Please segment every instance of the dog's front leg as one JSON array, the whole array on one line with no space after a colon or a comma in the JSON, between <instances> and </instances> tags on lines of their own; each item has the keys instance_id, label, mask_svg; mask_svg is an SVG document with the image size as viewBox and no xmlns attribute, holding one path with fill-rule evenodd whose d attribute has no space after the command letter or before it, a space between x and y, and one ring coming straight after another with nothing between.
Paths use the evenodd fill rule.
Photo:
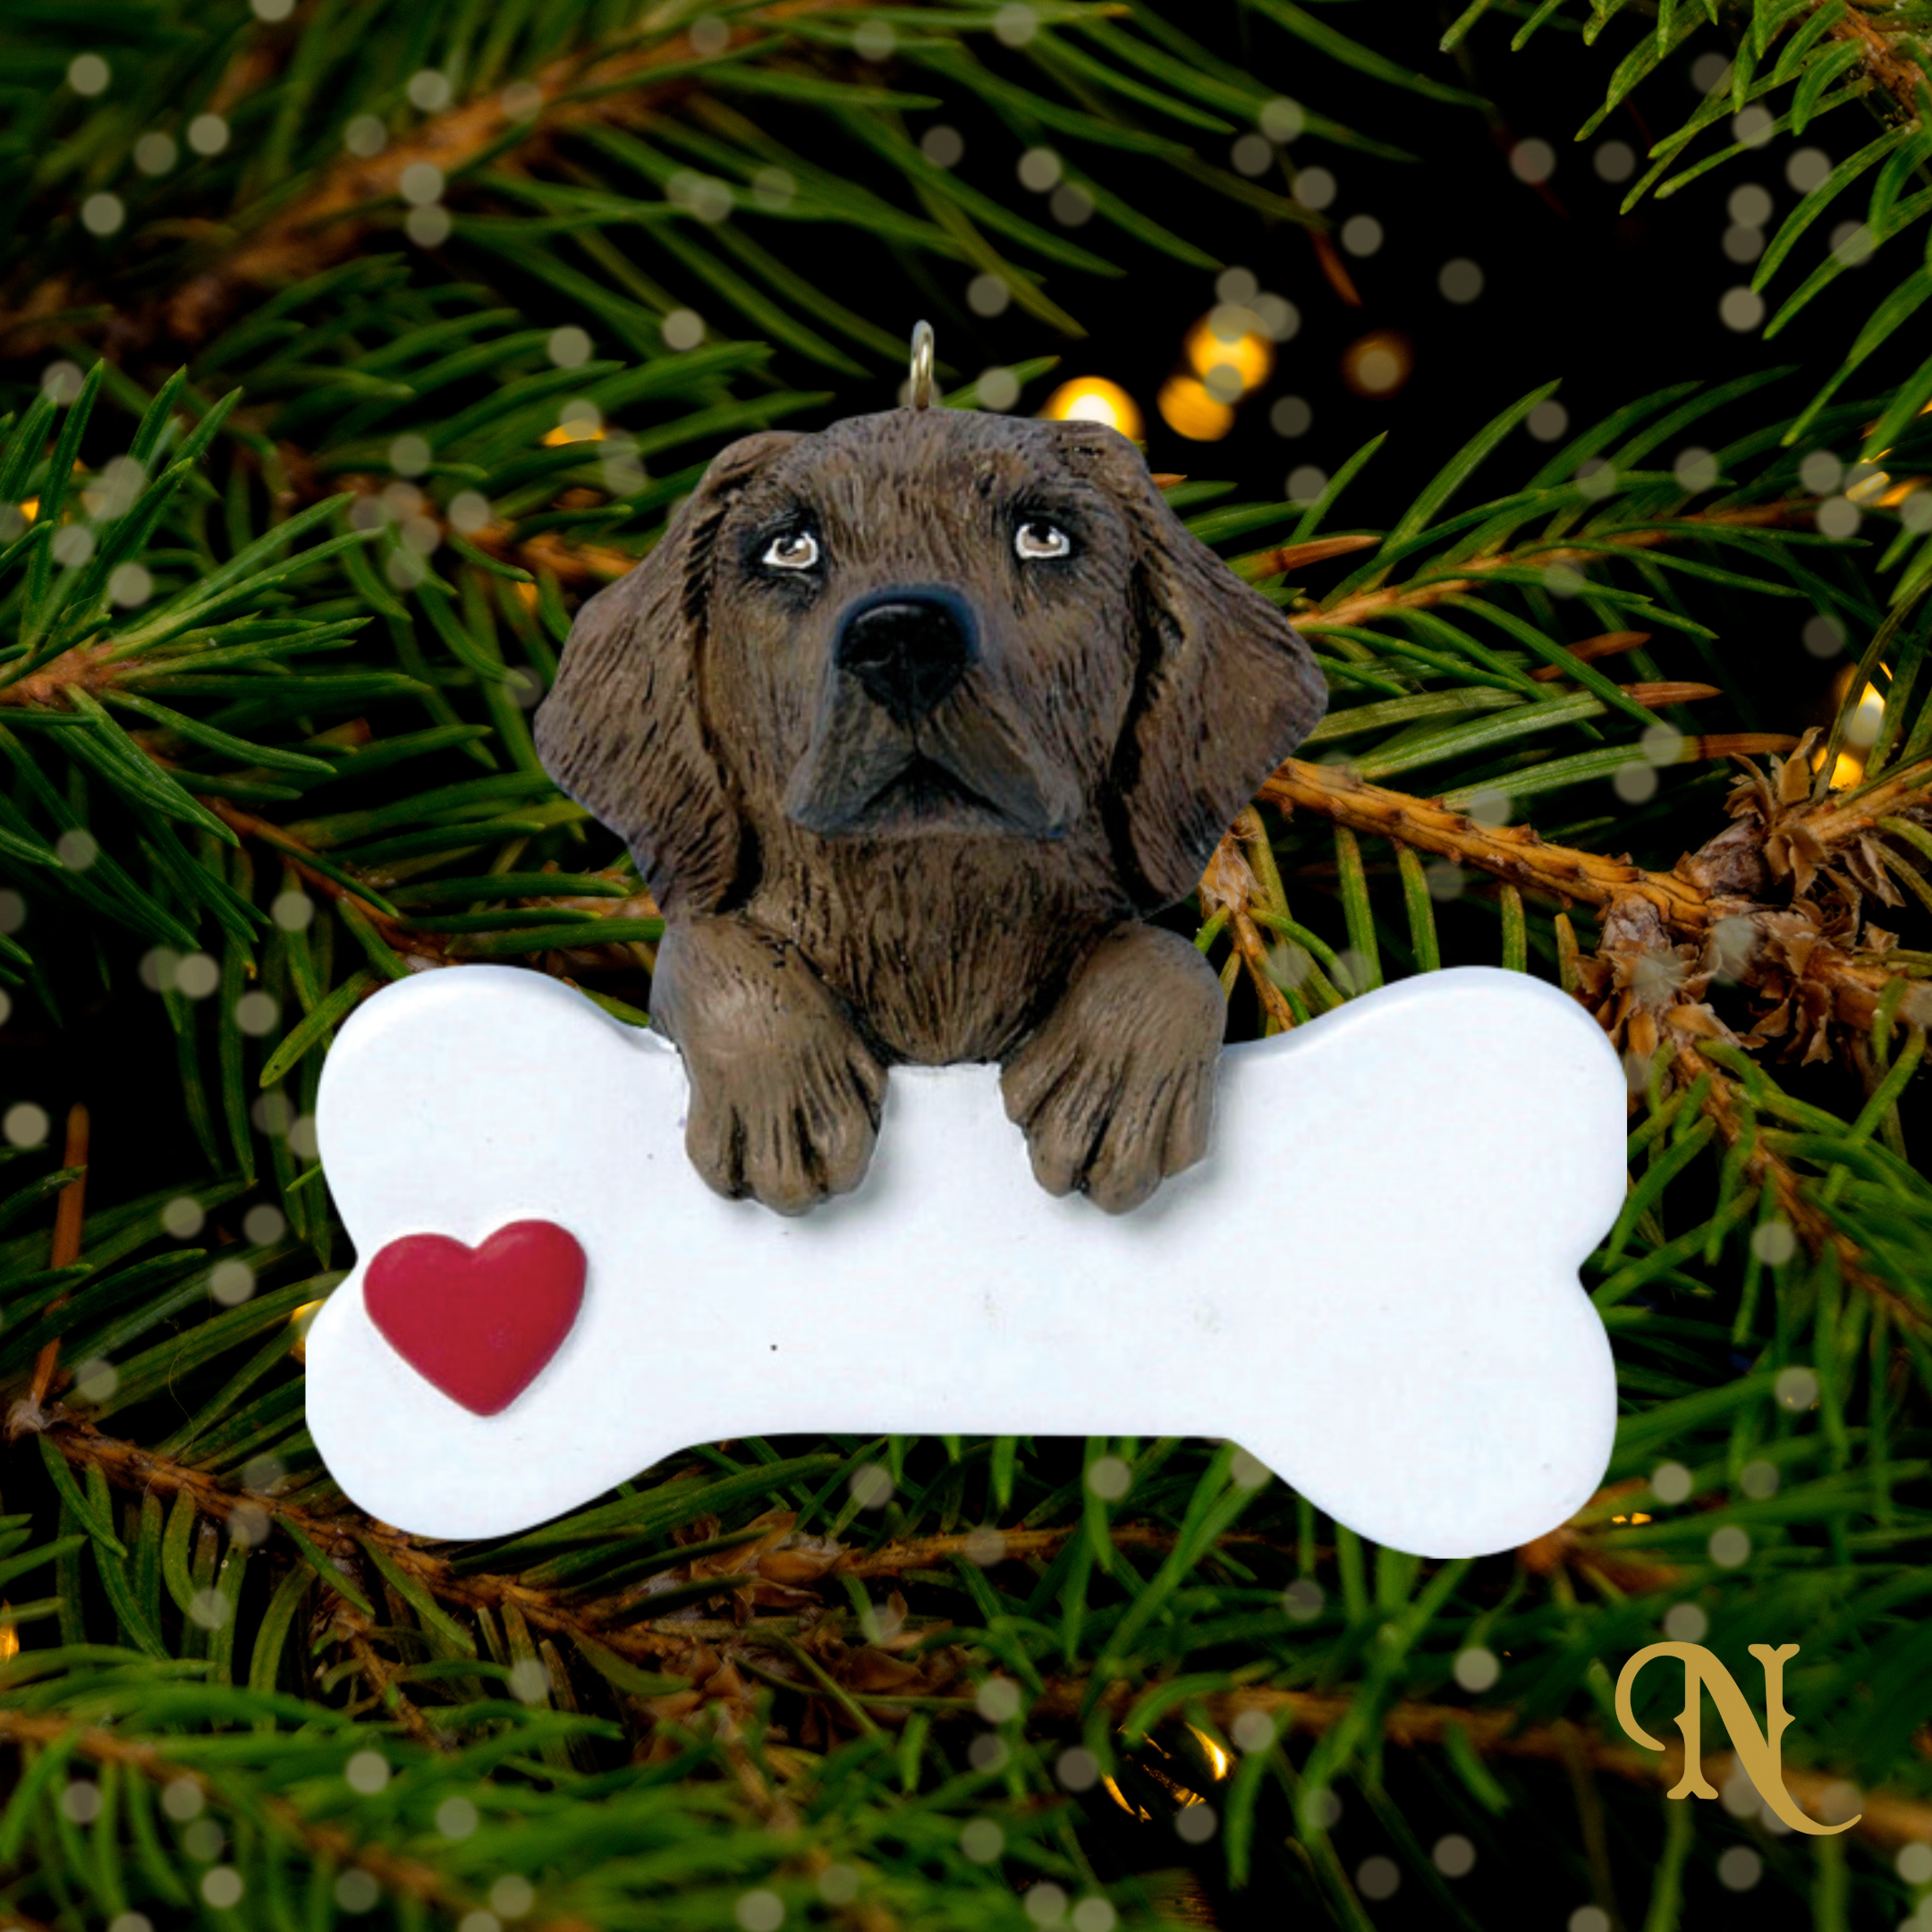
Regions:
<instances>
[{"instance_id":1,"label":"dog's front leg","mask_svg":"<svg viewBox=\"0 0 1932 1932\"><path fill-rule=\"evenodd\" d=\"M1122 1213L1146 1199L1161 1180L1196 1163L1205 1150L1212 1106L1215 1065L1224 1030L1225 1009L1216 976L1197 948L1176 933L1131 923L1114 929L1089 954L1043 1023L1004 1061L1002 1084L1008 1114L1024 1128L1036 1179L1054 1195L1080 1191L1108 1212Z\"/></svg>"},{"instance_id":2,"label":"dog's front leg","mask_svg":"<svg viewBox=\"0 0 1932 1932\"><path fill-rule=\"evenodd\" d=\"M707 1184L729 1198L750 1196L780 1213L797 1214L859 1183L869 1162L885 1089L886 1071L861 1041L840 1004L795 945L741 915L701 919L672 927L660 945L651 996L653 1017L682 1055L691 1092L686 1135L689 1156Z\"/></svg>"}]
</instances>

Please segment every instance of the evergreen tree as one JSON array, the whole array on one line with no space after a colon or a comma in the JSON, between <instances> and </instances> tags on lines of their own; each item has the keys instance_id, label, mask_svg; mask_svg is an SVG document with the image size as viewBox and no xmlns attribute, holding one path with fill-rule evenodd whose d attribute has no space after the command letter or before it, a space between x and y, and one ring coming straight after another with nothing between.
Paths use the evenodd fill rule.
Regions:
<instances>
[{"instance_id":1,"label":"evergreen tree","mask_svg":"<svg viewBox=\"0 0 1932 1932\"><path fill-rule=\"evenodd\" d=\"M1932 1354L1932 1190L1905 1137L1932 1004L1932 711L1923 689L1932 570L1932 359L1919 364L1932 185L1921 4L1477 0L1412 68L1347 7L1249 0L1238 59L1214 22L1148 0L689 5L578 0L8 0L0 25L12 193L0 241L0 1376L7 1405L0 1570L0 1917L24 1927L172 1924L926 1928L1182 1923L1677 1928L1726 1910L1824 1931L1932 1921L1932 1573L1921 1567ZM1186 915L1250 1032L1301 1025L1391 978L1479 961L1556 979L1602 1017L1631 1074L1631 1195L1583 1275L1619 1354L1623 1417L1606 1488L1574 1521L1512 1556L1436 1563L1367 1546L1224 1443L884 1437L701 1445L557 1522L487 1546L434 1546L364 1517L330 1483L302 1427L301 1332L350 1258L314 1154L316 1082L335 1029L386 981L487 959L561 975L623 1021L646 1025L658 911L616 842L549 784L528 728L580 600L631 564L724 441L890 402L916 313L936 319L947 407L1040 408L1056 352L1118 300L1104 278L1216 271L1201 235L1302 232L1338 288L1349 281L1315 177L1337 149L1394 167L1413 103L1475 117L1513 48L1564 33L1597 96L1555 103L1589 135L1632 106L1662 124L1691 37L1725 50L1688 121L1647 140L1631 208L1824 126L1843 153L1762 248L1735 328L1829 330L1824 363L1672 383L1522 459L1555 386L1456 426L1456 453L1391 516L1352 525L1380 438L1300 494L1258 500L1191 475L1171 496L1233 569L1296 614L1333 682L1331 715L1231 831ZM1624 1738L1612 1694L1623 1659L1661 1636L1707 1642L1755 1692L1750 1643L1790 1643L1788 1786L1845 1835L1782 1835L1709 1726L1716 1805L1665 1798L1682 1765ZM1814 727L1765 665L1768 623L1845 654L1841 703ZM1227 407L1269 317L1240 288L1226 352L1174 405ZM962 355L1001 310L1038 353L999 366ZM962 162L954 123L990 130L1022 174ZM1656 1673L1637 1709L1667 1733L1678 1688Z\"/></svg>"}]
</instances>

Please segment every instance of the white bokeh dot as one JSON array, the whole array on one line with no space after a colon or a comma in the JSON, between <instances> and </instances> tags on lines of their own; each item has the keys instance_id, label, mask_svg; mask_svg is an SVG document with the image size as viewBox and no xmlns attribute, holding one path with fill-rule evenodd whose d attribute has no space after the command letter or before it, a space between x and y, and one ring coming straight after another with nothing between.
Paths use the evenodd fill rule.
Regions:
<instances>
[{"instance_id":1,"label":"white bokeh dot","mask_svg":"<svg viewBox=\"0 0 1932 1932\"><path fill-rule=\"evenodd\" d=\"M1229 151L1230 165L1241 174L1252 178L1263 174L1275 159L1275 148L1265 136L1247 131L1233 141Z\"/></svg>"},{"instance_id":2,"label":"white bokeh dot","mask_svg":"<svg viewBox=\"0 0 1932 1932\"><path fill-rule=\"evenodd\" d=\"M1832 164L1829 157L1823 150L1813 146L1796 150L1786 161L1785 173L1788 184L1799 193L1807 194L1822 185L1831 173Z\"/></svg>"},{"instance_id":3,"label":"white bokeh dot","mask_svg":"<svg viewBox=\"0 0 1932 1932\"><path fill-rule=\"evenodd\" d=\"M996 36L1006 46L1015 47L1025 45L1037 33L1038 23L1036 9L1025 0L1010 0L1010 4L1001 6L994 16L993 26Z\"/></svg>"},{"instance_id":4,"label":"white bokeh dot","mask_svg":"<svg viewBox=\"0 0 1932 1932\"><path fill-rule=\"evenodd\" d=\"M254 1293L256 1280L254 1271L246 1262L237 1259L221 1261L211 1270L208 1278L209 1292L213 1299L227 1307L238 1306L250 1299Z\"/></svg>"},{"instance_id":5,"label":"white bokeh dot","mask_svg":"<svg viewBox=\"0 0 1932 1932\"><path fill-rule=\"evenodd\" d=\"M504 1873L492 1883L489 1893L489 1908L500 1918L507 1920L521 1918L529 1912L535 1902L535 1890L528 1878L519 1873Z\"/></svg>"},{"instance_id":6,"label":"white bokeh dot","mask_svg":"<svg viewBox=\"0 0 1932 1932\"><path fill-rule=\"evenodd\" d=\"M989 318L1004 312L1011 302L1011 289L1005 279L995 274L983 273L971 278L966 292L968 304L977 315Z\"/></svg>"},{"instance_id":7,"label":"white bokeh dot","mask_svg":"<svg viewBox=\"0 0 1932 1932\"><path fill-rule=\"evenodd\" d=\"M1218 1826L1218 1818L1212 1806L1203 1800L1185 1806L1175 1817L1174 1828L1185 1843L1196 1845L1204 1844L1214 1836Z\"/></svg>"},{"instance_id":8,"label":"white bokeh dot","mask_svg":"<svg viewBox=\"0 0 1932 1932\"><path fill-rule=\"evenodd\" d=\"M895 1490L890 1470L881 1464L865 1464L854 1470L848 1484L850 1494L861 1508L870 1510L883 1509L891 1500Z\"/></svg>"},{"instance_id":9,"label":"white bokeh dot","mask_svg":"<svg viewBox=\"0 0 1932 1932\"><path fill-rule=\"evenodd\" d=\"M1546 443L1555 442L1564 435L1569 424L1568 411L1562 402L1551 398L1540 402L1531 409L1525 419L1524 428L1536 440Z\"/></svg>"},{"instance_id":10,"label":"white bokeh dot","mask_svg":"<svg viewBox=\"0 0 1932 1932\"><path fill-rule=\"evenodd\" d=\"M1312 420L1312 411L1305 398L1292 394L1279 397L1271 407L1269 417L1270 427L1284 438L1298 438L1308 431Z\"/></svg>"},{"instance_id":11,"label":"white bokeh dot","mask_svg":"<svg viewBox=\"0 0 1932 1932\"><path fill-rule=\"evenodd\" d=\"M1300 169L1296 172L1292 191L1295 200L1309 209L1318 211L1326 208L1333 203L1338 191L1338 182L1334 174L1326 167L1318 165Z\"/></svg>"},{"instance_id":12,"label":"white bokeh dot","mask_svg":"<svg viewBox=\"0 0 1932 1932\"><path fill-rule=\"evenodd\" d=\"M245 1035L257 1038L263 1037L274 1030L279 1019L280 1010L278 1002L269 994L258 990L244 994L234 1003L233 1016L238 1029Z\"/></svg>"},{"instance_id":13,"label":"white bokeh dot","mask_svg":"<svg viewBox=\"0 0 1932 1932\"><path fill-rule=\"evenodd\" d=\"M978 1688L975 1694L975 1708L987 1723L996 1724L1007 1722L1019 1715L1022 1707L1022 1696L1020 1685L1010 1678L996 1675L987 1679Z\"/></svg>"},{"instance_id":14,"label":"white bokeh dot","mask_svg":"<svg viewBox=\"0 0 1932 1932\"><path fill-rule=\"evenodd\" d=\"M333 1888L334 1898L339 1909L352 1915L359 1915L372 1910L380 1900L380 1885L370 1873L356 1866L339 1873Z\"/></svg>"},{"instance_id":15,"label":"white bokeh dot","mask_svg":"<svg viewBox=\"0 0 1932 1932\"><path fill-rule=\"evenodd\" d=\"M1674 1505L1687 1501L1693 1493L1694 1478L1690 1470L1680 1461L1665 1461L1654 1470L1650 1478L1650 1492L1658 1502L1670 1505Z\"/></svg>"},{"instance_id":16,"label":"white bokeh dot","mask_svg":"<svg viewBox=\"0 0 1932 1932\"><path fill-rule=\"evenodd\" d=\"M1378 1854L1364 1860L1356 1873L1356 1885L1362 1896L1373 1902L1379 1902L1393 1897L1400 1886L1402 1876L1400 1868L1393 1859Z\"/></svg>"},{"instance_id":17,"label":"white bokeh dot","mask_svg":"<svg viewBox=\"0 0 1932 1932\"><path fill-rule=\"evenodd\" d=\"M88 52L75 55L66 70L67 83L73 92L86 97L95 97L104 92L111 82L111 71L107 62L97 54Z\"/></svg>"},{"instance_id":18,"label":"white bokeh dot","mask_svg":"<svg viewBox=\"0 0 1932 1932\"><path fill-rule=\"evenodd\" d=\"M161 1800L163 1811L175 1822L186 1822L198 1817L205 1808L206 1799L199 1784L191 1777L182 1775L173 1778L163 1787Z\"/></svg>"},{"instance_id":19,"label":"white bokeh dot","mask_svg":"<svg viewBox=\"0 0 1932 1932\"><path fill-rule=\"evenodd\" d=\"M1479 265L1468 258L1455 258L1445 263L1438 274L1438 288L1445 300L1458 305L1469 304L1480 297L1484 284L1484 275Z\"/></svg>"},{"instance_id":20,"label":"white bokeh dot","mask_svg":"<svg viewBox=\"0 0 1932 1932\"><path fill-rule=\"evenodd\" d=\"M449 105L453 97L453 89L447 76L434 69L422 69L411 75L405 87L405 93L411 105L425 114L439 112Z\"/></svg>"},{"instance_id":21,"label":"white bokeh dot","mask_svg":"<svg viewBox=\"0 0 1932 1932\"><path fill-rule=\"evenodd\" d=\"M1288 1585L1283 1594L1283 1607L1287 1616L1295 1623L1305 1623L1319 1615L1325 1602L1325 1594L1320 1585L1312 1579L1302 1578Z\"/></svg>"},{"instance_id":22,"label":"white bokeh dot","mask_svg":"<svg viewBox=\"0 0 1932 1932\"><path fill-rule=\"evenodd\" d=\"M1545 182L1553 174L1555 165L1555 153L1550 143L1539 138L1531 138L1516 142L1509 150L1509 162L1512 173L1521 182L1533 185Z\"/></svg>"},{"instance_id":23,"label":"white bokeh dot","mask_svg":"<svg viewBox=\"0 0 1932 1932\"><path fill-rule=\"evenodd\" d=\"M1455 1657L1453 1668L1455 1680L1461 1688L1472 1694L1479 1694L1494 1687L1500 1676L1500 1661L1493 1650L1483 1645L1473 1645L1462 1649Z\"/></svg>"},{"instance_id":24,"label":"white bokeh dot","mask_svg":"<svg viewBox=\"0 0 1932 1932\"><path fill-rule=\"evenodd\" d=\"M1273 142L1286 144L1300 137L1306 125L1306 114L1300 104L1284 97L1276 97L1264 103L1258 112L1258 123L1261 131Z\"/></svg>"},{"instance_id":25,"label":"white bokeh dot","mask_svg":"<svg viewBox=\"0 0 1932 1932\"><path fill-rule=\"evenodd\" d=\"M436 202L411 208L404 219L403 227L408 239L419 247L436 248L446 241L453 229L453 219L448 210Z\"/></svg>"},{"instance_id":26,"label":"white bokeh dot","mask_svg":"<svg viewBox=\"0 0 1932 1932\"><path fill-rule=\"evenodd\" d=\"M245 1889L242 1875L232 1866L214 1866L203 1874L200 1885L201 1895L208 1904L217 1910L230 1910L241 1901Z\"/></svg>"},{"instance_id":27,"label":"white bokeh dot","mask_svg":"<svg viewBox=\"0 0 1932 1932\"><path fill-rule=\"evenodd\" d=\"M191 119L186 132L187 144L194 152L204 157L212 157L224 151L229 144L231 135L229 124L224 117L213 113L204 113Z\"/></svg>"},{"instance_id":28,"label":"white bokeh dot","mask_svg":"<svg viewBox=\"0 0 1932 1932\"><path fill-rule=\"evenodd\" d=\"M1717 1874L1720 1883L1731 1891L1745 1891L1755 1887L1762 1877L1764 1868L1762 1856L1752 1846L1733 1845L1721 1853L1717 1861Z\"/></svg>"},{"instance_id":29,"label":"white bokeh dot","mask_svg":"<svg viewBox=\"0 0 1932 1932\"><path fill-rule=\"evenodd\" d=\"M391 1767L381 1753L372 1749L364 1749L352 1754L344 1765L343 1776L352 1791L362 1796L373 1795L386 1788L391 1778Z\"/></svg>"},{"instance_id":30,"label":"white bokeh dot","mask_svg":"<svg viewBox=\"0 0 1932 1932\"><path fill-rule=\"evenodd\" d=\"M1038 1926L1056 1926L1063 1920L1069 1902L1067 1894L1063 1888L1050 1881L1040 1881L1029 1887L1023 1896L1023 1906L1030 1919Z\"/></svg>"},{"instance_id":31,"label":"white bokeh dot","mask_svg":"<svg viewBox=\"0 0 1932 1932\"><path fill-rule=\"evenodd\" d=\"M1665 1636L1673 1641L1700 1643L1709 1631L1708 1614L1699 1604L1685 1601L1672 1606L1664 1617L1663 1627Z\"/></svg>"},{"instance_id":32,"label":"white bokeh dot","mask_svg":"<svg viewBox=\"0 0 1932 1932\"><path fill-rule=\"evenodd\" d=\"M1004 1835L998 1824L987 1818L977 1818L967 1821L960 1835L960 1848L962 1855L974 1863L989 1864L998 1858L1004 1846Z\"/></svg>"},{"instance_id":33,"label":"white bokeh dot","mask_svg":"<svg viewBox=\"0 0 1932 1932\"><path fill-rule=\"evenodd\" d=\"M1754 289L1741 284L1727 291L1719 302L1719 316L1724 326L1735 332L1745 333L1757 329L1764 318L1766 306L1763 298Z\"/></svg>"},{"instance_id":34,"label":"white bokeh dot","mask_svg":"<svg viewBox=\"0 0 1932 1932\"><path fill-rule=\"evenodd\" d=\"M1707 1544L1708 1554L1715 1563L1724 1568L1738 1568L1748 1560L1751 1550L1751 1542L1748 1532L1739 1526L1733 1524L1722 1526L1711 1533Z\"/></svg>"},{"instance_id":35,"label":"white bokeh dot","mask_svg":"<svg viewBox=\"0 0 1932 1932\"><path fill-rule=\"evenodd\" d=\"M1792 1412L1810 1409L1819 1399L1821 1385L1815 1370L1805 1366L1793 1366L1779 1372L1774 1382L1774 1395L1780 1406Z\"/></svg>"},{"instance_id":36,"label":"white bokeh dot","mask_svg":"<svg viewBox=\"0 0 1932 1932\"><path fill-rule=\"evenodd\" d=\"M743 1894L737 1902L734 1917L741 1932L775 1932L783 1925L785 1915L784 1902L775 1893L765 1888L758 1888Z\"/></svg>"},{"instance_id":37,"label":"white bokeh dot","mask_svg":"<svg viewBox=\"0 0 1932 1932\"><path fill-rule=\"evenodd\" d=\"M280 1240L287 1230L286 1217L280 1208L271 1203L257 1203L246 1211L243 1220L244 1237L251 1245L268 1246Z\"/></svg>"},{"instance_id":38,"label":"white bokeh dot","mask_svg":"<svg viewBox=\"0 0 1932 1932\"><path fill-rule=\"evenodd\" d=\"M0 1118L0 1134L10 1146L25 1148L46 1145L51 1128L50 1116L45 1108L32 1101L18 1101L10 1106Z\"/></svg>"},{"instance_id":39,"label":"white bokeh dot","mask_svg":"<svg viewBox=\"0 0 1932 1932\"><path fill-rule=\"evenodd\" d=\"M919 146L923 157L934 165L945 169L953 168L964 156L964 141L958 131L948 124L936 124L927 129L920 137Z\"/></svg>"}]
</instances>

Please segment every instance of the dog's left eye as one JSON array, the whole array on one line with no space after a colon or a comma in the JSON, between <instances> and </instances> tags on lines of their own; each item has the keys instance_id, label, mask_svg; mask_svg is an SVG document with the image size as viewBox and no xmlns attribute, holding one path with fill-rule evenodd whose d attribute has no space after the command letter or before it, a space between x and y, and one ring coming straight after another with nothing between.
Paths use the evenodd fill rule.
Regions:
<instances>
[{"instance_id":1,"label":"dog's left eye","mask_svg":"<svg viewBox=\"0 0 1932 1932\"><path fill-rule=\"evenodd\" d=\"M1063 558L1072 552L1072 539L1063 529L1045 519L1028 519L1019 525L1015 534L1016 555L1023 561Z\"/></svg>"},{"instance_id":2,"label":"dog's left eye","mask_svg":"<svg viewBox=\"0 0 1932 1932\"><path fill-rule=\"evenodd\" d=\"M814 533L809 529L801 529L781 534L773 539L759 560L767 567L792 571L808 570L818 563L820 553L819 544Z\"/></svg>"}]
</instances>

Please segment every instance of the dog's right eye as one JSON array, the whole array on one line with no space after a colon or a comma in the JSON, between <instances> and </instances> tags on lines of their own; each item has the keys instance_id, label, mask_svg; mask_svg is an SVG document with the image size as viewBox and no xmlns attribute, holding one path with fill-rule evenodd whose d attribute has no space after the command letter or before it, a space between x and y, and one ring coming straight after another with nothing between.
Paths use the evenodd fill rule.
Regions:
<instances>
[{"instance_id":1,"label":"dog's right eye","mask_svg":"<svg viewBox=\"0 0 1932 1932\"><path fill-rule=\"evenodd\" d=\"M820 548L815 534L808 528L784 532L773 539L760 558L760 564L768 568L790 571L802 571L812 567L818 562Z\"/></svg>"}]
</instances>

